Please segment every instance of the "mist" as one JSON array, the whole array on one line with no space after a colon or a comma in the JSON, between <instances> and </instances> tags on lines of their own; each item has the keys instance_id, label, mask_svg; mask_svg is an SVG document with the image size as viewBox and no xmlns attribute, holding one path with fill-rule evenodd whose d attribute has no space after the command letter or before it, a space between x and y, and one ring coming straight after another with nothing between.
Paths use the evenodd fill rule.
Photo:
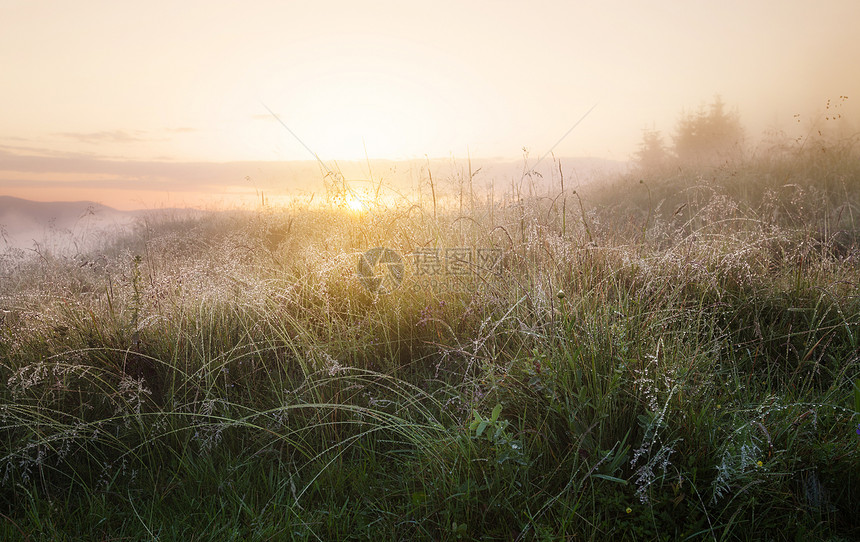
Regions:
<instances>
[{"instance_id":1,"label":"mist","mask_svg":"<svg viewBox=\"0 0 860 542\"><path fill-rule=\"evenodd\" d=\"M264 1L248 6L214 2L204 11L163 1L150 2L144 7L98 3L80 7L14 3L3 12L9 30L0 36L0 63L10 84L0 88L4 122L0 130L0 192L38 200L86 198L124 209L156 205L220 205L257 199L260 191L312 194L323 187L317 156L332 170L339 164L377 160L399 162L399 172L423 160L519 162L542 157L591 158L626 163L636 158L644 131L659 131L670 145L680 119L719 98L740 117L747 147L761 153L775 134L792 140L828 131L850 138L860 127L857 100L860 95L860 48L854 22L860 19L860 4L846 0L817 5L794 0L788 2L696 4L620 2L610 6L547 1L524 5L502 2L381 3L372 5L332 1L305 7ZM300 141L269 114L268 107L279 116ZM350 177L366 180L373 171L366 170ZM840 128L827 118L837 112Z\"/></svg>"}]
</instances>

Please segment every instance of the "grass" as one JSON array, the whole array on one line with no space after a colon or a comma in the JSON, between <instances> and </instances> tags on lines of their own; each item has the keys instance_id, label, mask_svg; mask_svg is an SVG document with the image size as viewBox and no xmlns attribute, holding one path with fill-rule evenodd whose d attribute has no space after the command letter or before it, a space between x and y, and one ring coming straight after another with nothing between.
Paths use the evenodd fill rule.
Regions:
<instances>
[{"instance_id":1,"label":"grass","mask_svg":"<svg viewBox=\"0 0 860 542\"><path fill-rule=\"evenodd\" d=\"M9 540L401 540L606 540L854 539L860 536L860 435L860 251L860 163L853 147L833 145L715 166L630 174L601 183L481 204L470 198L467 217L436 203L438 182L426 207L406 201L359 215L332 208L264 209L181 218L150 218L93 253L65 255L40 250L31 256L6 251L0 267L0 536ZM432 248L494 249L501 257L499 269L480 267L475 253L467 275L443 275L432 285L422 282L410 257L403 283L390 294L369 293L355 274L359 254L373 246L387 246L405 255Z\"/></svg>"}]
</instances>

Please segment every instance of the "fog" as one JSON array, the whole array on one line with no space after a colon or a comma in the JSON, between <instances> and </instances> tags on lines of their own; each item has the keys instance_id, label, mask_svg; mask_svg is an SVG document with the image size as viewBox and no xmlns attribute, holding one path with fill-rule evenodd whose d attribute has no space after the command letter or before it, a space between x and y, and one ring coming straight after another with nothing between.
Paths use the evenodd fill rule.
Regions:
<instances>
[{"instance_id":1,"label":"fog","mask_svg":"<svg viewBox=\"0 0 860 542\"><path fill-rule=\"evenodd\" d=\"M328 165L372 160L399 161L399 172L427 158L444 163L483 160L504 163L521 162L526 154L533 163L551 151L555 157L590 157L624 164L636 155L644 130L658 130L670 145L681 115L704 108L718 96L739 115L750 152L762 152L775 136L789 140L822 133L849 138L860 127L860 44L856 29L860 6L855 0L697 3L620 1L611 3L531 2L317 2L305 5L279 2L181 4L159 0L138 6L97 1L78 6L13 1L4 4L4 32L0 34L0 65L8 84L0 85L0 193L42 200L90 199L121 208L160 205L210 205L255 199L261 190L309 194L323 189L319 168L308 148ZM301 140L299 142L266 109L274 111ZM561 137L595 104L594 110L566 137Z\"/></svg>"}]
</instances>

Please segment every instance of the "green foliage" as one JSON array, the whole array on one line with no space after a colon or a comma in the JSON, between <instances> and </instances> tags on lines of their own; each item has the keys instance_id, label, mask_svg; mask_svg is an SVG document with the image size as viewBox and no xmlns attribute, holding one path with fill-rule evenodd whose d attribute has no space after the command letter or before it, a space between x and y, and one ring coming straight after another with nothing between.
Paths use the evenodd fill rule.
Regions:
<instances>
[{"instance_id":1,"label":"green foliage","mask_svg":"<svg viewBox=\"0 0 860 542\"><path fill-rule=\"evenodd\" d=\"M494 460L499 466L510 460L521 465L527 464L523 456L523 446L522 442L512 437L508 431L509 421L499 419L502 408L502 404L497 404L493 409L489 418L485 418L479 414L477 410L473 410L473 420L469 426L469 430L474 432L474 439L481 440L482 435L492 447L495 453Z\"/></svg>"},{"instance_id":2,"label":"green foliage","mask_svg":"<svg viewBox=\"0 0 860 542\"><path fill-rule=\"evenodd\" d=\"M860 379L856 379L854 382L853 405L854 412L860 414Z\"/></svg>"},{"instance_id":3,"label":"green foliage","mask_svg":"<svg viewBox=\"0 0 860 542\"><path fill-rule=\"evenodd\" d=\"M860 488L857 424L860 407L860 249L856 217L860 208L860 169L853 150L744 162L708 170L708 176L629 176L577 191L578 205L565 206L568 195L480 206L464 219L456 197L452 213L439 190L437 201L375 208L360 216L331 209L263 210L150 221L96 253L74 256L3 254L0 304L0 539L368 540L574 539L613 540L857 538ZM369 293L355 275L357 257L369 246L389 246L407 255L418 246L456 247L472 243L502 250L502 272L461 275L425 288L410 274L391 295Z\"/></svg>"}]
</instances>

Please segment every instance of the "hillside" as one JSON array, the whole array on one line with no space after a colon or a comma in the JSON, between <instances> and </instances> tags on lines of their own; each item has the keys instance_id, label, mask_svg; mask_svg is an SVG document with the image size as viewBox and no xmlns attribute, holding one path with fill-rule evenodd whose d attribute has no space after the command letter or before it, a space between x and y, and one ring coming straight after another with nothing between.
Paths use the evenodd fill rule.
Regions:
<instances>
[{"instance_id":1,"label":"hillside","mask_svg":"<svg viewBox=\"0 0 860 542\"><path fill-rule=\"evenodd\" d=\"M94 247L100 232L126 226L133 220L135 213L120 211L91 201L61 202L39 202L7 196L0 196L0 226L4 242L7 247L20 248L29 248L33 246L34 241L43 244L48 243L57 248L76 243L83 243Z\"/></svg>"},{"instance_id":2,"label":"hillside","mask_svg":"<svg viewBox=\"0 0 860 542\"><path fill-rule=\"evenodd\" d=\"M56 258L49 250L0 268L0 515L1 539L388 540L848 540L860 538L860 440L860 169L856 154L815 153L780 158L627 173L603 184L539 195L435 209L430 201L371 202L361 210L331 205L160 217L128 231L82 259Z\"/></svg>"}]
</instances>

